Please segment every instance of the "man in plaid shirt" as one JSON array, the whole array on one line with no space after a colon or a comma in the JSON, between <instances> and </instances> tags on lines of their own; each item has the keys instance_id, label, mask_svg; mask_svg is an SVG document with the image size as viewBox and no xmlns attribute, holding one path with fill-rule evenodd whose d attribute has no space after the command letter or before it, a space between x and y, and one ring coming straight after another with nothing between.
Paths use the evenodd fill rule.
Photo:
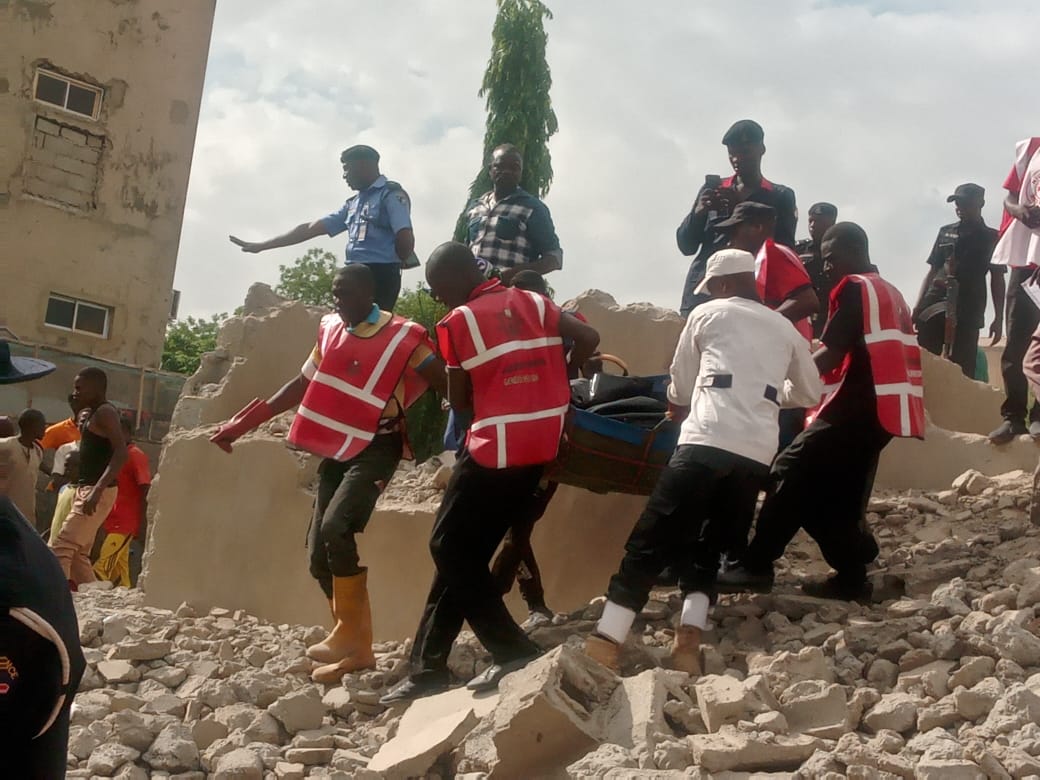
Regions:
<instances>
[{"instance_id":1,"label":"man in plaid shirt","mask_svg":"<svg viewBox=\"0 0 1040 780\"><path fill-rule=\"evenodd\" d=\"M509 285L516 273L522 270L531 270L543 275L562 268L562 253L549 210L542 201L519 186L523 171L523 158L518 148L510 144L504 144L493 149L489 170L494 189L471 202L467 208L468 242L475 256L486 261L496 268L503 283Z\"/></svg>"}]
</instances>

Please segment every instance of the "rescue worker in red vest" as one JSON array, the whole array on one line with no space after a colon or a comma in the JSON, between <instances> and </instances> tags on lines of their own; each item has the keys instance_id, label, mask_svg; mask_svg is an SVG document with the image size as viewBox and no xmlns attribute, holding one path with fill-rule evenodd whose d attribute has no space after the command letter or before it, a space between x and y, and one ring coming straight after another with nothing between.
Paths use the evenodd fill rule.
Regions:
<instances>
[{"instance_id":1,"label":"rescue worker in red vest","mask_svg":"<svg viewBox=\"0 0 1040 780\"><path fill-rule=\"evenodd\" d=\"M411 653L412 674L380 700L385 705L442 691L449 685L448 655L465 620L491 655L494 663L467 686L474 691L494 689L505 675L536 657L539 650L512 618L489 569L490 559L509 529L531 517L544 467L556 458L570 399L567 363L580 366L593 355L599 340L597 332L576 318L562 316L559 307L539 294L503 286L498 279L485 280L469 247L452 241L435 249L425 269L434 296L453 309L437 326L437 343L448 369L448 399L454 409L473 412L473 420L435 521L429 546L437 569ZM561 346L566 338L574 345L567 359Z\"/></svg>"},{"instance_id":2,"label":"rescue worker in red vest","mask_svg":"<svg viewBox=\"0 0 1040 780\"><path fill-rule=\"evenodd\" d=\"M758 519L755 534L741 565L719 576L719 591L772 589L774 564L801 526L809 533L836 574L823 582L803 584L803 592L815 597L854 600L869 599L872 591L866 569L880 551L866 523L866 510L881 452L893 436L923 438L925 427L920 352L914 336L909 307L895 287L881 278L870 262L866 232L853 223L839 223L827 231L822 243L822 256L835 287L831 294L829 317L822 336L822 346L813 356L825 383L823 403L809 415L811 423L776 460L771 468L770 488Z\"/></svg>"},{"instance_id":3,"label":"rescue worker in red vest","mask_svg":"<svg viewBox=\"0 0 1040 780\"><path fill-rule=\"evenodd\" d=\"M233 441L277 415L298 406L288 437L290 444L322 458L314 513L309 533L310 570L330 602L336 624L327 638L307 649L307 657L322 664L311 674L315 682L337 683L345 673L375 667L366 568L360 565L355 535L364 530L380 494L394 474L402 455L410 456L403 430L404 411L428 386L443 394L446 390L444 367L423 326L379 309L374 302L374 276L364 264L352 264L338 270L331 288L336 310L321 319L317 343L298 375L266 401L256 399L221 427L210 440L230 453Z\"/></svg>"}]
</instances>

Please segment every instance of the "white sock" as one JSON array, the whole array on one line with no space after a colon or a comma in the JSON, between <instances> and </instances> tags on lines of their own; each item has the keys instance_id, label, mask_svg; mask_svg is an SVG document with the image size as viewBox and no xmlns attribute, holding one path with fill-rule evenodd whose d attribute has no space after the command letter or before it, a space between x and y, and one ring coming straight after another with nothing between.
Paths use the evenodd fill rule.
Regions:
<instances>
[{"instance_id":1,"label":"white sock","mask_svg":"<svg viewBox=\"0 0 1040 780\"><path fill-rule=\"evenodd\" d=\"M597 633L609 638L620 644L624 643L636 616L634 611L623 607L608 600L605 604L602 616L597 625Z\"/></svg>"},{"instance_id":2,"label":"white sock","mask_svg":"<svg viewBox=\"0 0 1040 780\"><path fill-rule=\"evenodd\" d=\"M693 626L704 630L707 625L707 619L709 607L709 598L706 593L698 592L693 592L686 595L684 600L681 613L680 622L683 625Z\"/></svg>"}]
</instances>

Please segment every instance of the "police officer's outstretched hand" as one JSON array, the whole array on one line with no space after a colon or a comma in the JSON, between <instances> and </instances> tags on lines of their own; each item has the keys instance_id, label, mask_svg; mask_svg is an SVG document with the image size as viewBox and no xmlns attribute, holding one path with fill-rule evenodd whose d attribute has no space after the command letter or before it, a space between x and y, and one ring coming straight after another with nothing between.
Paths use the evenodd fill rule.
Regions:
<instances>
[{"instance_id":1,"label":"police officer's outstretched hand","mask_svg":"<svg viewBox=\"0 0 1040 780\"><path fill-rule=\"evenodd\" d=\"M243 252L252 253L258 253L264 250L261 243L247 242L233 235L229 235L229 240L234 244L240 247Z\"/></svg>"}]
</instances>

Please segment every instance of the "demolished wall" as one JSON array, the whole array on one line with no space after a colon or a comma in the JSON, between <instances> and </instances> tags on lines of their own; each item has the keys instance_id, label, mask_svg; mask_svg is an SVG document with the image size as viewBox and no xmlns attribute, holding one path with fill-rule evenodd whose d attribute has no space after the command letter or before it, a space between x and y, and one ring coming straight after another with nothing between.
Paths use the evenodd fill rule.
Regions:
<instances>
[{"instance_id":1,"label":"demolished wall","mask_svg":"<svg viewBox=\"0 0 1040 780\"><path fill-rule=\"evenodd\" d=\"M218 337L218 348L185 385L159 467L160 477L152 492L153 519L143 583L147 604L175 608L184 600L203 610L216 605L244 609L271 621L302 624L326 622L329 609L308 572L305 541L313 500L308 490L316 468L314 459L285 448L286 420L277 420L239 442L230 457L206 441L213 425L231 416L255 396L267 396L293 375L311 349L321 311L282 301L263 285L252 286L242 316L227 320ZM925 442L896 440L884 452L878 476L879 488L941 490L969 467L990 475L1035 467L1037 449L1028 439L994 449L981 434L999 420L1000 391L964 378L955 366L925 355L926 406L932 424ZM573 611L604 589L645 499L623 495L599 495L563 486L536 529L534 538L550 607ZM361 557L368 568L377 638L401 638L414 632L433 572L427 542L437 505L435 496L399 488L400 476L381 502L360 542ZM601 349L622 356L636 374L666 373L682 322L675 313L644 304L621 307L607 294L593 291L578 297L579 309L602 334Z\"/></svg>"}]
</instances>

